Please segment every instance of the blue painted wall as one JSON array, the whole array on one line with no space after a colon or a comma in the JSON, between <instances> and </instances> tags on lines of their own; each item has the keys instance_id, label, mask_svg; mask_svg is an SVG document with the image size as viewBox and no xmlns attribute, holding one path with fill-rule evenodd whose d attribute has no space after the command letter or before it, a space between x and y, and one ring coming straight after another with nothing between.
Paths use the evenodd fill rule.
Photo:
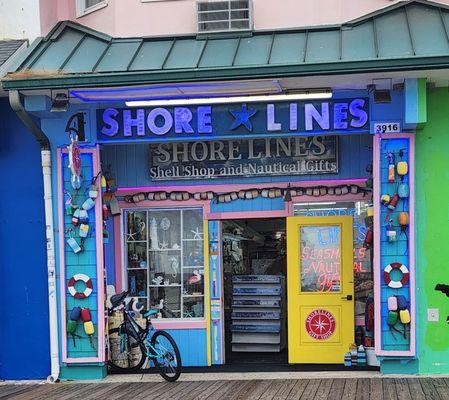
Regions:
<instances>
[{"instance_id":1,"label":"blue painted wall","mask_svg":"<svg viewBox=\"0 0 449 400\"><path fill-rule=\"evenodd\" d=\"M0 171L2 189L4 194L0 202L0 327L0 379L35 379L47 377L50 372L49 347L49 331L48 308L43 190L39 145L10 108L7 98L1 98L0 103Z\"/></svg>"}]
</instances>

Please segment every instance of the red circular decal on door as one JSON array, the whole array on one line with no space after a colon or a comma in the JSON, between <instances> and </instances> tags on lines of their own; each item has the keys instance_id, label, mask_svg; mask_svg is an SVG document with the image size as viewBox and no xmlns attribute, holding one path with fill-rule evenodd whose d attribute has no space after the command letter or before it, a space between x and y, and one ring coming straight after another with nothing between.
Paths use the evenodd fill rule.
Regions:
<instances>
[{"instance_id":1,"label":"red circular decal on door","mask_svg":"<svg viewBox=\"0 0 449 400\"><path fill-rule=\"evenodd\" d=\"M335 330L336 325L335 318L331 313L322 309L318 309L311 312L307 317L305 322L306 328L307 333L313 338L317 340L325 340L332 336Z\"/></svg>"}]
</instances>

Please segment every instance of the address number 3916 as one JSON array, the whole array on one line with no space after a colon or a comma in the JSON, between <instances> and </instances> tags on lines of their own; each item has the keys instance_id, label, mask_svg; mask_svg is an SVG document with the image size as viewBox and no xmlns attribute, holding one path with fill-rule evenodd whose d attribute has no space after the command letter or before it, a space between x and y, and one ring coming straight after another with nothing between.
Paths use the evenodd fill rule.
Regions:
<instances>
[{"instance_id":1,"label":"address number 3916","mask_svg":"<svg viewBox=\"0 0 449 400\"><path fill-rule=\"evenodd\" d=\"M400 123L388 122L384 122L386 123L374 123L374 131L376 134L389 133L398 133L402 130L401 129Z\"/></svg>"}]
</instances>

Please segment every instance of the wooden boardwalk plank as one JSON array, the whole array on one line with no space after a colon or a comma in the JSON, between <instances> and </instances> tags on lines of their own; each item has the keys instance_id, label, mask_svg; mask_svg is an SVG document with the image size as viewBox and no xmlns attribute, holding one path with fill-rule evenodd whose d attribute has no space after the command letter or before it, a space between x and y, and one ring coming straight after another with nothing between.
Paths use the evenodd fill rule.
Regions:
<instances>
[{"instance_id":1,"label":"wooden boardwalk plank","mask_svg":"<svg viewBox=\"0 0 449 400\"><path fill-rule=\"evenodd\" d=\"M357 379L351 379L345 379L345 384L342 396L342 400L350 400L355 399L357 387Z\"/></svg>"},{"instance_id":2,"label":"wooden boardwalk plank","mask_svg":"<svg viewBox=\"0 0 449 400\"><path fill-rule=\"evenodd\" d=\"M213 381L213 384L202 393L200 394L199 395L197 400L204 400L209 399L209 396L214 393L220 390L222 388L221 387L225 385L226 381Z\"/></svg>"},{"instance_id":3,"label":"wooden boardwalk plank","mask_svg":"<svg viewBox=\"0 0 449 400\"><path fill-rule=\"evenodd\" d=\"M199 394L205 391L210 386L213 384L213 381L202 381L201 384L194 388L182 397L183 400L194 400L198 399Z\"/></svg>"},{"instance_id":4,"label":"wooden boardwalk plank","mask_svg":"<svg viewBox=\"0 0 449 400\"><path fill-rule=\"evenodd\" d=\"M394 380L396 388L397 399L400 400L407 400L411 399L411 396L407 381L403 378L399 378L401 379L396 379Z\"/></svg>"},{"instance_id":5,"label":"wooden boardwalk plank","mask_svg":"<svg viewBox=\"0 0 449 400\"><path fill-rule=\"evenodd\" d=\"M333 380L331 388L329 395L328 400L341 400L345 384L345 380L343 379L333 379Z\"/></svg>"},{"instance_id":6,"label":"wooden boardwalk plank","mask_svg":"<svg viewBox=\"0 0 449 400\"><path fill-rule=\"evenodd\" d=\"M301 397L307 385L308 381L305 379L300 379L302 380L298 380L292 389L287 397L287 400L299 400Z\"/></svg>"},{"instance_id":7,"label":"wooden boardwalk plank","mask_svg":"<svg viewBox=\"0 0 449 400\"><path fill-rule=\"evenodd\" d=\"M420 380L417 378L408 378L407 381L409 388L411 394L413 394L413 399L418 400L425 400L425 395L421 386Z\"/></svg>"},{"instance_id":8,"label":"wooden boardwalk plank","mask_svg":"<svg viewBox=\"0 0 449 400\"><path fill-rule=\"evenodd\" d=\"M378 378L374 379L370 379L370 400L382 400L383 398L383 388L382 379Z\"/></svg>"},{"instance_id":9,"label":"wooden boardwalk plank","mask_svg":"<svg viewBox=\"0 0 449 400\"><path fill-rule=\"evenodd\" d=\"M449 400L449 389L442 378L431 378L431 382L435 388L435 389L442 400Z\"/></svg>"},{"instance_id":10,"label":"wooden boardwalk plank","mask_svg":"<svg viewBox=\"0 0 449 400\"><path fill-rule=\"evenodd\" d=\"M20 395L22 393L28 393L32 392L39 387L37 386L39 385L1 385L0 388L0 399L7 399L12 398L12 396Z\"/></svg>"},{"instance_id":11,"label":"wooden boardwalk plank","mask_svg":"<svg viewBox=\"0 0 449 400\"><path fill-rule=\"evenodd\" d=\"M419 380L426 399L431 400L441 400L441 399L437 391L436 391L434 386L429 378L420 378Z\"/></svg>"},{"instance_id":12,"label":"wooden boardwalk plank","mask_svg":"<svg viewBox=\"0 0 449 400\"><path fill-rule=\"evenodd\" d=\"M202 384L201 380L200 382L196 381L197 382L188 382L190 383L185 382L184 385L181 385L178 390L174 392L171 394L169 399L183 399L187 396ZM164 395L163 399L166 399L165 395Z\"/></svg>"},{"instance_id":13,"label":"wooden boardwalk plank","mask_svg":"<svg viewBox=\"0 0 449 400\"><path fill-rule=\"evenodd\" d=\"M128 397L134 400L140 400L149 398L149 396L162 396L166 392L172 387L173 383L167 382L142 382L137 386L132 388L131 394L132 395Z\"/></svg>"},{"instance_id":14,"label":"wooden boardwalk plank","mask_svg":"<svg viewBox=\"0 0 449 400\"><path fill-rule=\"evenodd\" d=\"M250 395L248 394L252 393L259 383L257 380L248 380L243 386L240 390L236 391L233 393L229 393L227 397L230 399L235 400L241 400L245 399Z\"/></svg>"},{"instance_id":15,"label":"wooden boardwalk plank","mask_svg":"<svg viewBox=\"0 0 449 400\"><path fill-rule=\"evenodd\" d=\"M283 385L284 385L284 381L282 380L270 380L271 383L266 391L260 396L259 400L271 400L276 398L277 400L276 394L281 390Z\"/></svg>"},{"instance_id":16,"label":"wooden boardwalk plank","mask_svg":"<svg viewBox=\"0 0 449 400\"><path fill-rule=\"evenodd\" d=\"M208 399L209 400L220 400L225 399L231 394L238 390L241 390L246 381L227 381L225 385L224 385L217 391L212 394Z\"/></svg>"},{"instance_id":17,"label":"wooden boardwalk plank","mask_svg":"<svg viewBox=\"0 0 449 400\"><path fill-rule=\"evenodd\" d=\"M308 381L304 391L301 396L300 400L309 400L314 399L316 393L320 385L321 381L320 379L310 379Z\"/></svg>"},{"instance_id":18,"label":"wooden boardwalk plank","mask_svg":"<svg viewBox=\"0 0 449 400\"><path fill-rule=\"evenodd\" d=\"M315 395L314 399L317 400L326 400L328 399L331 388L333 381L332 379L323 379L320 384Z\"/></svg>"},{"instance_id":19,"label":"wooden boardwalk plank","mask_svg":"<svg viewBox=\"0 0 449 400\"><path fill-rule=\"evenodd\" d=\"M363 379L357 379L356 399L359 400L369 400L370 396L370 379L364 378L366 379L361 378Z\"/></svg>"},{"instance_id":20,"label":"wooden boardwalk plank","mask_svg":"<svg viewBox=\"0 0 449 400\"><path fill-rule=\"evenodd\" d=\"M388 378L383 380L383 395L384 400L397 400L396 387L394 381L394 379Z\"/></svg>"},{"instance_id":21,"label":"wooden boardwalk plank","mask_svg":"<svg viewBox=\"0 0 449 400\"><path fill-rule=\"evenodd\" d=\"M282 387L278 392L275 398L279 400L283 400L287 399L290 394L295 386L296 384L297 386L298 381L293 379L288 380L284 381L284 385Z\"/></svg>"}]
</instances>

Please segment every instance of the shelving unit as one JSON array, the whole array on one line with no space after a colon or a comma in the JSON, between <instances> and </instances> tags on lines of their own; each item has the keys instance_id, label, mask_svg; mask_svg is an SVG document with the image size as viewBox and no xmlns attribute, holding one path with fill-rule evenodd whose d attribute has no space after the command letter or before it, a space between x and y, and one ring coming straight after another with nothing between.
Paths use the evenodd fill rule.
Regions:
<instances>
[{"instance_id":1,"label":"shelving unit","mask_svg":"<svg viewBox=\"0 0 449 400\"><path fill-rule=\"evenodd\" d=\"M285 277L274 275L235 275L232 280L233 286L232 311L231 317L232 321L232 351L237 352L280 352L285 346L286 317L285 308Z\"/></svg>"}]
</instances>

